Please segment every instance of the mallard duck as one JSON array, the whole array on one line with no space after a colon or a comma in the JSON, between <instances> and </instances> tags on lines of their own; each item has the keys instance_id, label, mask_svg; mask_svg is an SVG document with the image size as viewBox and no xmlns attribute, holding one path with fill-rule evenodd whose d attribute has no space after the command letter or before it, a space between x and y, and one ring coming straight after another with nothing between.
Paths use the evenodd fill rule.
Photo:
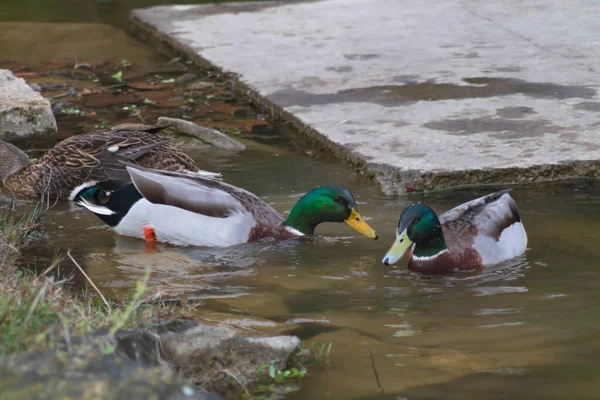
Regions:
<instances>
[{"instance_id":1,"label":"mallard duck","mask_svg":"<svg viewBox=\"0 0 600 400\"><path fill-rule=\"evenodd\" d=\"M320 186L305 194L295 205L286 219L255 195L245 190L223 182L203 177L150 169L132 165L126 166L132 182L107 196L101 185L86 187L76 197L76 202L89 209L119 234L129 236L148 239L148 227L152 231L156 241L180 245L222 247L255 241L268 237L284 240L294 237L313 234L317 225L324 222L344 222L362 234L372 239L377 239L378 235L360 216L357 205L351 193L343 187L331 185Z\"/></svg>"},{"instance_id":2,"label":"mallard duck","mask_svg":"<svg viewBox=\"0 0 600 400\"><path fill-rule=\"evenodd\" d=\"M47 152L35 162L31 161L23 151L9 143L0 140L0 177L4 187L12 192L34 197L66 198L71 197L73 190L86 182L107 180L107 174L102 158L102 153L114 153L147 167L178 172L205 173L198 169L194 161L182 151L169 144L171 140L156 134L165 127L142 130L121 129L117 128L98 131L71 137L59 143Z\"/></svg>"},{"instance_id":3,"label":"mallard duck","mask_svg":"<svg viewBox=\"0 0 600 400\"><path fill-rule=\"evenodd\" d=\"M468 202L441 214L439 220L432 208L420 203L412 204L401 213L396 235L396 240L382 261L386 265L396 263L410 247L409 269L417 271L436 273L445 273L460 270L474 270L522 255L527 249L527 236L515 202L506 189Z\"/></svg>"}]
</instances>

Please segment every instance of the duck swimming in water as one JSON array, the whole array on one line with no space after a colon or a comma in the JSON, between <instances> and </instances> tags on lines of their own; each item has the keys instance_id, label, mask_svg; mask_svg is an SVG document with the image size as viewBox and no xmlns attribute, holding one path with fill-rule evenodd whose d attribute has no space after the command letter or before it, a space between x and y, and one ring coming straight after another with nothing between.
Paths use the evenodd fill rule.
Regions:
<instances>
[{"instance_id":1,"label":"duck swimming in water","mask_svg":"<svg viewBox=\"0 0 600 400\"><path fill-rule=\"evenodd\" d=\"M377 239L378 235L360 216L357 205L351 193L343 187L332 185L320 186L305 194L295 205L286 219L255 195L245 190L223 182L203 177L149 169L127 164L126 168L132 183L107 195L100 185L85 188L75 195L76 201L94 213L118 234L148 239L145 235L150 227L157 241L180 245L224 247L271 237L280 240L289 239L293 237L313 234L316 227L323 222L344 222L362 234L372 239Z\"/></svg>"},{"instance_id":2,"label":"duck swimming in water","mask_svg":"<svg viewBox=\"0 0 600 400\"><path fill-rule=\"evenodd\" d=\"M394 243L382 261L386 266L395 263L409 250L408 268L417 271L435 273L446 273L455 271L480 269L485 266L499 263L523 254L527 247L527 236L516 203L510 195L508 189L470 201L446 212L438 218L434 211L426 205L418 203L409 206L401 214Z\"/></svg>"},{"instance_id":3,"label":"duck swimming in water","mask_svg":"<svg viewBox=\"0 0 600 400\"><path fill-rule=\"evenodd\" d=\"M137 162L141 166L169 171L198 173L216 176L216 174L199 170L194 161L181 150L168 143L172 140L157 134L166 127L141 130L115 127L116 128L92 132L85 134L73 136L57 144L36 161L32 162L24 152L10 143L0 141L0 178L4 187L13 193L17 193L32 197L68 198L73 190L84 183L104 181L108 178L106 167L109 163L102 155L112 153Z\"/></svg>"}]
</instances>

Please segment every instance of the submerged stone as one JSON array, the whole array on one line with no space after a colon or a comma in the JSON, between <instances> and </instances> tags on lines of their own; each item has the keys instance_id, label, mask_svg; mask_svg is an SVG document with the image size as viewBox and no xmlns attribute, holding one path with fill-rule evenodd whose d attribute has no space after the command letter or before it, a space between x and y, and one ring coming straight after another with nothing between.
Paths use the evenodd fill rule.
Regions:
<instances>
[{"instance_id":1,"label":"submerged stone","mask_svg":"<svg viewBox=\"0 0 600 400\"><path fill-rule=\"evenodd\" d=\"M239 151L244 150L245 146L241 143L230 138L226 135L215 129L200 126L192 122L177 118L161 117L158 120L158 126L169 126L164 132L176 138L182 146L190 145L194 146L194 143L199 141L221 149Z\"/></svg>"}]
</instances>

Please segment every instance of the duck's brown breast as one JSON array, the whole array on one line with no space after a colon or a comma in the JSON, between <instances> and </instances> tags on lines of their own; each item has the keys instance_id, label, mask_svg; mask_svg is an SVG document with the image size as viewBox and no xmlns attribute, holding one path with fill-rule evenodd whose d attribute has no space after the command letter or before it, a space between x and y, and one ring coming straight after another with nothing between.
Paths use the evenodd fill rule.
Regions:
<instances>
[{"instance_id":1,"label":"duck's brown breast","mask_svg":"<svg viewBox=\"0 0 600 400\"><path fill-rule=\"evenodd\" d=\"M33 174L29 167L19 172L8 177L4 183L3 187L13 193L18 193L27 196L36 198L40 197L37 188L38 178L38 174ZM35 172L35 169L32 171Z\"/></svg>"},{"instance_id":2,"label":"duck's brown breast","mask_svg":"<svg viewBox=\"0 0 600 400\"><path fill-rule=\"evenodd\" d=\"M287 240L292 238L296 236L291 232L285 229L282 225L274 226L270 226L262 224L256 224L251 230L248 237L248 242L258 241L262 239L271 237L277 240Z\"/></svg>"},{"instance_id":3,"label":"duck's brown breast","mask_svg":"<svg viewBox=\"0 0 600 400\"><path fill-rule=\"evenodd\" d=\"M478 252L475 249L469 248L464 250L460 254L453 253L447 250L434 257L428 258L417 258L410 255L408 266L408 268L415 271L437 274L442 274L460 271L471 271L483 268L482 259Z\"/></svg>"}]
</instances>

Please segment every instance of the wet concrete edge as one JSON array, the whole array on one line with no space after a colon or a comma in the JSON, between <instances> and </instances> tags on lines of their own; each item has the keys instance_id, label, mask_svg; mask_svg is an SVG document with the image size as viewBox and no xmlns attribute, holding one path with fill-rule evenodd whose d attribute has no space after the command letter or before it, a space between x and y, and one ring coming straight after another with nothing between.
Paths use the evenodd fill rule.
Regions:
<instances>
[{"instance_id":1,"label":"wet concrete edge","mask_svg":"<svg viewBox=\"0 0 600 400\"><path fill-rule=\"evenodd\" d=\"M224 71L209 60L197 54L193 48L160 31L160 27L146 20L137 13L145 9L131 11L130 22L130 32L141 40L154 46L159 51L170 56L184 55L200 67L213 71L232 80L235 85L234 91L243 96L247 96L253 102L267 109L271 118L290 124L309 140L313 145L331 152L340 159L350 164L359 173L378 182L385 195L398 195L416 191L429 192L476 186L497 185L515 185L600 177L600 160L578 161L558 161L554 164L532 165L528 167L517 167L455 171L437 171L403 170L384 164L370 163L350 149L331 140L315 129L307 125L294 115L261 95L258 90L240 80L237 74ZM274 6L289 2L272 2ZM245 3L263 5L265 3ZM196 7L211 7L200 5ZM224 3L235 5L237 3Z\"/></svg>"}]
</instances>

